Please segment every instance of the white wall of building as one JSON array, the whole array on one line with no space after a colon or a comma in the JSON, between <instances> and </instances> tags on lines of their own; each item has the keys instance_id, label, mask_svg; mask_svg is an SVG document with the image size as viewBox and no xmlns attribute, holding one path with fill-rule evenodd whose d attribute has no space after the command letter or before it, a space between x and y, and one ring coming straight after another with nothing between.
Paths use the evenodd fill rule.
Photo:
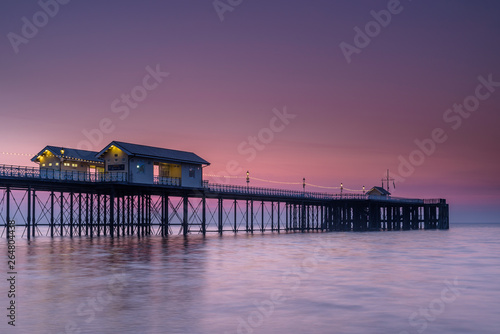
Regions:
<instances>
[{"instance_id":1,"label":"white wall of building","mask_svg":"<svg viewBox=\"0 0 500 334\"><path fill-rule=\"evenodd\" d=\"M105 172L127 172L129 164L128 157L126 153L114 146L107 151L102 155L102 159L104 159L105 165Z\"/></svg>"},{"instance_id":2,"label":"white wall of building","mask_svg":"<svg viewBox=\"0 0 500 334\"><path fill-rule=\"evenodd\" d=\"M154 183L154 165L153 160L146 159L140 158L129 158L129 182L135 183L152 184Z\"/></svg>"},{"instance_id":3,"label":"white wall of building","mask_svg":"<svg viewBox=\"0 0 500 334\"><path fill-rule=\"evenodd\" d=\"M184 187L202 187L202 170L201 166L194 165L190 164L183 164L181 165L182 171L182 176L181 185Z\"/></svg>"}]
</instances>

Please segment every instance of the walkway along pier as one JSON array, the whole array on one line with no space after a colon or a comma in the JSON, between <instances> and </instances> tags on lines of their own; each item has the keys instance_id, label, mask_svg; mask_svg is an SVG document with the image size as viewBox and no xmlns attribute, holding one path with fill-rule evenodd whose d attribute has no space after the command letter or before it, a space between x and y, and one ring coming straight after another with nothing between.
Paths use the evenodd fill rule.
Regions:
<instances>
[{"instance_id":1,"label":"walkway along pier","mask_svg":"<svg viewBox=\"0 0 500 334\"><path fill-rule=\"evenodd\" d=\"M277 232L377 231L432 229L449 229L449 208L445 199L411 199L369 195L347 194L341 195L239 186L212 184L205 181L199 187L183 186L173 178L155 177L153 184L143 184L130 181L127 172L103 172L57 171L28 167L0 165L0 223L3 227L2 238L7 235L8 222L14 222L17 227L24 227L22 235L28 238L43 235L54 236L92 236L159 235L200 233Z\"/></svg>"}]
</instances>

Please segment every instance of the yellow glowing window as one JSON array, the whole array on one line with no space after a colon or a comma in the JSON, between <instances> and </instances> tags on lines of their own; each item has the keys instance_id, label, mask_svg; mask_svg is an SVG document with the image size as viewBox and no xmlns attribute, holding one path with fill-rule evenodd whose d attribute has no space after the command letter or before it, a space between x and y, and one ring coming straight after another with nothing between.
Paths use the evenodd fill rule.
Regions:
<instances>
[{"instance_id":1,"label":"yellow glowing window","mask_svg":"<svg viewBox=\"0 0 500 334\"><path fill-rule=\"evenodd\" d=\"M52 163L49 163L49 166L52 166Z\"/></svg>"},{"instance_id":2,"label":"yellow glowing window","mask_svg":"<svg viewBox=\"0 0 500 334\"><path fill-rule=\"evenodd\" d=\"M65 161L64 166L68 166L66 167L70 166L70 163L66 162Z\"/></svg>"},{"instance_id":3,"label":"yellow glowing window","mask_svg":"<svg viewBox=\"0 0 500 334\"><path fill-rule=\"evenodd\" d=\"M59 163L54 164L57 166L59 166Z\"/></svg>"},{"instance_id":4,"label":"yellow glowing window","mask_svg":"<svg viewBox=\"0 0 500 334\"><path fill-rule=\"evenodd\" d=\"M45 167L45 163L43 163L42 166Z\"/></svg>"},{"instance_id":5,"label":"yellow glowing window","mask_svg":"<svg viewBox=\"0 0 500 334\"><path fill-rule=\"evenodd\" d=\"M73 162L72 167L78 167L78 166L75 162L74 164Z\"/></svg>"}]
</instances>

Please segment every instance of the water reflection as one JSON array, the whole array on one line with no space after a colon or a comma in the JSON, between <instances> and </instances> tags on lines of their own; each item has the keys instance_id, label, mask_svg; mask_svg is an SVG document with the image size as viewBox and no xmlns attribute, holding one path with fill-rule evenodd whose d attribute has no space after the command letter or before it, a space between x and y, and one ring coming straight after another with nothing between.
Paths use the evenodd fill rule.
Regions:
<instances>
[{"instance_id":1,"label":"water reflection","mask_svg":"<svg viewBox=\"0 0 500 334\"><path fill-rule=\"evenodd\" d=\"M76 332L79 328L83 332L113 332L112 328L124 328L123 332L134 332L146 322L150 328L170 327L175 329L181 326L185 329L195 324L179 322L178 318L195 317L192 313L202 289L205 263L204 248L205 239L201 237L177 238L166 239L151 237L141 239L132 237L119 239L103 238L58 238L52 239L40 238L18 245L17 252L21 282L19 289L23 293L18 302L25 309L29 309L29 316L20 321L24 329L37 332L42 328L50 330L45 332ZM123 289L115 288L121 284Z\"/></svg>"},{"instance_id":2,"label":"water reflection","mask_svg":"<svg viewBox=\"0 0 500 334\"><path fill-rule=\"evenodd\" d=\"M425 333L496 333L500 321L496 314L500 292L500 247L497 236L500 231L500 226L464 226L445 231L412 231L408 232L238 235L212 236L205 238L198 236L147 237L95 238L37 238L29 242L19 239L17 243L18 271L18 333L191 333L402 333L415 333L426 323ZM445 308L429 320L419 310L432 310L433 301L437 306L447 282L457 278L462 293L453 301L444 303ZM12 333L4 321L0 326L0 333ZM0 244L0 252L7 253L6 243L4 239ZM408 320L415 313L413 324Z\"/></svg>"}]
</instances>

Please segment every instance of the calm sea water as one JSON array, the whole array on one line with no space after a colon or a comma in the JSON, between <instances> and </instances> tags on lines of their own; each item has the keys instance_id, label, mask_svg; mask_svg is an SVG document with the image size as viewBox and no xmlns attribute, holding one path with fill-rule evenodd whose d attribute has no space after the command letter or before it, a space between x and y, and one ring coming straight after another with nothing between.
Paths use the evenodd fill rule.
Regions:
<instances>
[{"instance_id":1,"label":"calm sea water","mask_svg":"<svg viewBox=\"0 0 500 334\"><path fill-rule=\"evenodd\" d=\"M137 238L54 238L40 237L31 242L18 238L16 245L16 328L7 325L8 289L7 279L3 279L0 288L2 316L0 333L370 333L500 333L500 225L468 225L454 225L447 231L370 232L366 233L246 234L201 237L195 235L185 238L181 236ZM2 256L2 275L7 278L7 257ZM7 254L6 241L0 240L1 254Z\"/></svg>"}]
</instances>

